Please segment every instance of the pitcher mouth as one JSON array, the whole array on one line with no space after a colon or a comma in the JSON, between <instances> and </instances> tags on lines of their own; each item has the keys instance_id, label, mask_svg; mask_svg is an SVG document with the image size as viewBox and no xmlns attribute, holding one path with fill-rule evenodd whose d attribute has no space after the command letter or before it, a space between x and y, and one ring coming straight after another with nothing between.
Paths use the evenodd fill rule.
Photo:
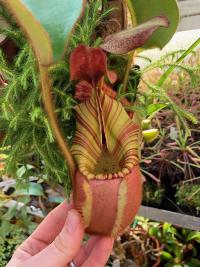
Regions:
<instances>
[{"instance_id":1,"label":"pitcher mouth","mask_svg":"<svg viewBox=\"0 0 200 267\"><path fill-rule=\"evenodd\" d=\"M133 167L138 164L139 158L138 154L139 144L139 126L133 123L133 122L124 109L122 104L113 99L112 99L103 92L97 89L93 89L90 99L76 106L77 120L77 129L72 148L72 152L74 156L79 169L82 174L89 179L102 179L123 178L130 173Z\"/></svg>"},{"instance_id":2,"label":"pitcher mouth","mask_svg":"<svg viewBox=\"0 0 200 267\"><path fill-rule=\"evenodd\" d=\"M101 154L94 165L93 164L92 168L87 168L87 166L83 166L80 168L80 172L86 177L89 179L103 179L123 178L126 176L130 173L134 166L138 164L135 160L135 162L131 162L125 159L127 158L117 159L108 151L106 147L104 147Z\"/></svg>"}]
</instances>

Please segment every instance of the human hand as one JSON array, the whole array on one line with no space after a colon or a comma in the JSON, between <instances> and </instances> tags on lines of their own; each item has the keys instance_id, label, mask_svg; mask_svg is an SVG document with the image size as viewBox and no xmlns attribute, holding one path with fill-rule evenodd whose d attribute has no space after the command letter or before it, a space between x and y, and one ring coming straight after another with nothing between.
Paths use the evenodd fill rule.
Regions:
<instances>
[{"instance_id":1,"label":"human hand","mask_svg":"<svg viewBox=\"0 0 200 267\"><path fill-rule=\"evenodd\" d=\"M84 234L84 228L79 213L72 209L72 205L68 205L66 201L65 201L51 212L49 214L29 238L20 245L9 262L6 267L66 267L68 263L73 260L78 267L104 267L112 250L113 243L113 239L109 237L91 236L88 242L82 246L82 242Z\"/></svg>"}]
</instances>

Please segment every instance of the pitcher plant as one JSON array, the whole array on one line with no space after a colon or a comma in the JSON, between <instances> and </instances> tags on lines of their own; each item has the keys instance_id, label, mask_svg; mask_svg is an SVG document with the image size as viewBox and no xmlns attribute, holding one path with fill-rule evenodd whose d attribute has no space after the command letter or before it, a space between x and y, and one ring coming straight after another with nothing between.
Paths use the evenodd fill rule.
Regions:
<instances>
[{"instance_id":1,"label":"pitcher plant","mask_svg":"<svg viewBox=\"0 0 200 267\"><path fill-rule=\"evenodd\" d=\"M127 106L135 105L125 98L118 100L116 91L111 87L118 77L115 71L109 71L107 64L107 57L109 53L116 54L127 54L128 60L123 87L124 93L126 89L126 80L132 65L135 51L139 48L163 47L172 37L178 24L178 8L175 0L167 0L163 1L155 0L131 0L123 1L123 8L128 9L131 16L133 27L116 32L106 37L97 48L89 47L83 43L72 51L70 57L70 75L75 84L75 98L78 102L75 107L76 119L76 132L71 148L67 145L64 135L61 131L56 117L55 108L52 97L51 82L48 71L49 67L61 59L67 47L71 32L79 18L84 15L84 8L87 3L81 0L53 0L49 1L41 0L2 0L3 4L8 8L29 39L38 61L41 83L41 89L43 101L47 116L56 140L67 162L73 188L73 197L75 208L81 213L87 233L109 235L115 237L123 232L126 227L133 222L134 217L137 213L142 199L142 178L139 165L140 159L140 150L142 135L140 122L137 118L137 114L126 110ZM124 25L126 20L120 18ZM125 16L128 12L121 12ZM104 6L106 1L102 1Z\"/></svg>"}]
</instances>

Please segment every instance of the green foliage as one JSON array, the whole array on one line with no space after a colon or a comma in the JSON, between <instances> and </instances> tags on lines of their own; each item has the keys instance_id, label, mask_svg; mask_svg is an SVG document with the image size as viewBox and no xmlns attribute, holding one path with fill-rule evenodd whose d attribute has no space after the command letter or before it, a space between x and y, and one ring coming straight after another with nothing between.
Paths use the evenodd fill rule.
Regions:
<instances>
[{"instance_id":1,"label":"green foliage","mask_svg":"<svg viewBox=\"0 0 200 267\"><path fill-rule=\"evenodd\" d=\"M156 186L150 183L146 182L144 185L143 200L143 201L145 205L154 204L152 205L158 204L158 206L161 202L164 194L164 189L161 187L156 185Z\"/></svg>"},{"instance_id":2,"label":"green foliage","mask_svg":"<svg viewBox=\"0 0 200 267\"><path fill-rule=\"evenodd\" d=\"M178 203L184 205L197 207L197 209L200 209L200 188L199 184L185 183L180 187L176 194L177 200Z\"/></svg>"},{"instance_id":3,"label":"green foliage","mask_svg":"<svg viewBox=\"0 0 200 267\"><path fill-rule=\"evenodd\" d=\"M6 136L3 142L3 145L8 147L7 151L8 155L7 164L7 173L15 176L19 166L27 164L33 161L38 174L43 175L49 175L51 171L51 177L53 177L59 181L66 179L67 170L63 159L58 150L53 138L53 136L40 101L40 94L37 67L32 52L27 43L24 43L24 45L15 59L14 66L8 64L4 61L0 61L0 68L7 69L6 77L8 85L3 88L2 96L0 102L2 109L0 120L2 126L1 131L6 132ZM71 121L73 101L72 96L68 88L62 91L63 95L57 97L56 101L60 101L60 109L58 112L61 123L65 124L63 127L66 134L69 138L72 136L73 127L69 127ZM65 110L64 115L61 116L61 110ZM55 78L55 90L57 84Z\"/></svg>"},{"instance_id":4,"label":"green foliage","mask_svg":"<svg viewBox=\"0 0 200 267\"><path fill-rule=\"evenodd\" d=\"M138 100L139 104L131 108L139 112L143 118L148 118L149 115L151 118L159 111L165 108L173 110L180 122L181 126L186 132L190 136L190 130L188 126L187 121L191 122L193 124L197 124L198 122L197 118L190 112L183 108L174 101L168 93L167 87L164 83L173 71L181 76L187 74L190 80L191 86L194 87L198 85L199 81L200 65L191 66L185 62L181 62L188 56L196 52L192 51L200 44L200 38L186 50L182 50L168 53L154 62L148 61L149 63L143 69L139 71L142 78L143 83L147 86L148 90L141 92L138 96ZM152 82L145 78L145 74L156 69L160 69L163 73L160 78L156 84ZM155 109L155 114L152 111L152 114L148 114L148 111Z\"/></svg>"},{"instance_id":5,"label":"green foliage","mask_svg":"<svg viewBox=\"0 0 200 267\"><path fill-rule=\"evenodd\" d=\"M170 106L170 107L175 113L176 114L187 131L189 131L189 128L188 128L185 120L187 120L193 123L193 124L197 124L198 121L197 120L193 114L183 109L179 106L171 99L167 93L162 87L155 85L148 81L145 81L146 84L151 91L153 96L161 101L162 101Z\"/></svg>"},{"instance_id":6,"label":"green foliage","mask_svg":"<svg viewBox=\"0 0 200 267\"><path fill-rule=\"evenodd\" d=\"M193 69L193 72L190 67L186 67L179 65L200 43L200 38L199 38L185 51L184 52L176 61L174 65L173 63L161 77L159 81L158 82L158 86L162 86L165 81L174 70L174 69L178 67L181 68L181 67L190 75L192 82L195 76L193 74L196 70ZM199 65L197 68L197 72L199 69Z\"/></svg>"},{"instance_id":7,"label":"green foliage","mask_svg":"<svg viewBox=\"0 0 200 267\"><path fill-rule=\"evenodd\" d=\"M32 233L32 232L35 228L38 225L32 221L32 218L28 213L27 205L30 201L30 196L26 194L27 195L22 195L18 196L18 199L20 203L19 205L18 202L10 202L10 206L6 211L4 207L3 209L4 202L2 200L0 203L0 214L2 213L0 221L1 225L0 231L0 235L3 239L6 236L9 231L10 227L14 224L20 228L21 228L28 234Z\"/></svg>"},{"instance_id":8,"label":"green foliage","mask_svg":"<svg viewBox=\"0 0 200 267\"><path fill-rule=\"evenodd\" d=\"M24 207L19 210L17 209L17 205L14 205L5 212L5 210L1 208L0 211L0 267L4 267L8 262L17 246L21 244L26 237L35 229L36 225L36 224L31 221L32 218L28 215L26 211L26 207Z\"/></svg>"},{"instance_id":9,"label":"green foliage","mask_svg":"<svg viewBox=\"0 0 200 267\"><path fill-rule=\"evenodd\" d=\"M184 84L189 83L191 88L195 88L199 83L200 67L199 63L193 66L189 65L188 59L191 55L195 56L196 52L193 50L200 44L200 39L198 39L186 50L180 50L168 53L157 60L153 62L148 58L142 57L146 62L147 62L146 66L141 69L137 68L133 68L130 73L129 78L127 89L127 93L122 93L122 87L119 88L118 95L118 99L126 97L136 103L132 106L127 106L126 109L138 112L142 119L152 119L157 113L163 109L168 110L173 110L179 122L180 126L180 130L183 130L190 137L190 129L187 122L194 124L198 124L198 119L190 112L175 101L171 96L168 89L173 87L172 80L170 75L172 72L178 76L180 81L179 82ZM148 73L156 70L161 72L162 74L158 81L152 81L146 77ZM137 83L135 87L135 81L141 78L142 82L146 87L146 90L138 90ZM187 80L185 79L185 75L187 75ZM131 79L134 78L134 81ZM187 103L187 100L184 101ZM141 57L140 55L137 57Z\"/></svg>"},{"instance_id":10,"label":"green foliage","mask_svg":"<svg viewBox=\"0 0 200 267\"><path fill-rule=\"evenodd\" d=\"M1 111L0 118L1 132L6 133L4 140L2 140L2 146L8 147L5 152L8 156L5 172L16 178L18 168L30 164L35 166L31 174L52 181L59 182L64 184L69 194L71 185L68 177L66 164L55 142L41 102L40 91L40 86L36 61L31 49L23 35L14 22L9 20L10 28L0 30L18 45L20 49L12 64L8 63L5 58L2 51L0 49L0 71L7 82L7 86L2 88L0 101ZM75 121L73 108L76 103L73 98L74 91L74 87L69 78L69 54L72 49L80 43L84 43L90 45L96 45L96 41L93 37L95 27L105 18L109 11L104 14L99 14L100 1L90 1L90 6L86 6L85 15L74 32L69 45L69 49L64 60L54 65L50 69L50 74L53 80L53 92L56 105L56 110L60 125L65 135L66 140L71 144L75 129ZM30 175L30 170L24 173L22 178L18 177L19 181L26 180ZM0 6L0 13L5 19L9 18L4 8Z\"/></svg>"},{"instance_id":11,"label":"green foliage","mask_svg":"<svg viewBox=\"0 0 200 267\"><path fill-rule=\"evenodd\" d=\"M161 266L168 267L178 267L176 266L185 267L195 267L200 266L200 259L198 251L199 251L200 236L200 232L183 229L179 229L175 227L168 223L161 224L155 222L151 222L147 219L141 218L143 217L138 217L138 224L142 226L146 230L148 231L150 235L156 237L162 245L162 248L160 252L161 260Z\"/></svg>"},{"instance_id":12,"label":"green foliage","mask_svg":"<svg viewBox=\"0 0 200 267\"><path fill-rule=\"evenodd\" d=\"M32 0L24 0L15 2L7 0L2 2L11 12L15 17L20 25L25 31L31 41L33 47L36 53L40 60L40 63L44 65L50 65L56 62L62 58L67 42L70 33L74 25L81 13L83 5L83 0L61 0L58 5L56 0L52 0L51 2L46 2L45 0L41 0L37 3Z\"/></svg>"},{"instance_id":13,"label":"green foliage","mask_svg":"<svg viewBox=\"0 0 200 267\"><path fill-rule=\"evenodd\" d=\"M28 195L39 196L43 196L44 194L43 189L41 185L37 183L31 183L31 182L27 184L29 185L24 188L20 187L19 189L15 191L14 196L18 196L23 195L23 196L27 195L30 196Z\"/></svg>"},{"instance_id":14,"label":"green foliage","mask_svg":"<svg viewBox=\"0 0 200 267\"><path fill-rule=\"evenodd\" d=\"M84 11L84 17L77 23L75 31L72 33L72 37L70 41L69 46L71 47L70 51L71 50L75 48L80 44L86 44L93 47L98 47L101 42L102 41L100 37L96 36L95 31L95 30L108 16L113 10L112 8L108 9L103 12L99 12L101 11L101 1L97 0L99 1L90 0L89 2L90 6L87 6L85 10Z\"/></svg>"},{"instance_id":15,"label":"green foliage","mask_svg":"<svg viewBox=\"0 0 200 267\"><path fill-rule=\"evenodd\" d=\"M8 231L6 236L4 238L0 237L0 267L5 267L8 262L10 259L17 246L22 243L22 242L25 238L25 234L23 230L12 224L11 223L9 229L5 229Z\"/></svg>"}]
</instances>

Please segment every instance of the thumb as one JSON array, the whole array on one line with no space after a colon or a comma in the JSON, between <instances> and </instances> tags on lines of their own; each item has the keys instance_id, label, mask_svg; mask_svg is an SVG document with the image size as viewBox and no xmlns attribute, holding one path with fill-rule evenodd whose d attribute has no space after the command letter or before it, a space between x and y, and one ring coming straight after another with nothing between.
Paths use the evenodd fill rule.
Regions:
<instances>
[{"instance_id":1,"label":"thumb","mask_svg":"<svg viewBox=\"0 0 200 267\"><path fill-rule=\"evenodd\" d=\"M30 259L30 265L26 264L31 267L39 266L58 267L63 267L74 258L80 249L82 243L84 232L84 227L83 227L80 215L77 211L73 210L69 210L67 218L65 224L61 232L51 244L41 252ZM48 231L48 229L45 230Z\"/></svg>"}]
</instances>

